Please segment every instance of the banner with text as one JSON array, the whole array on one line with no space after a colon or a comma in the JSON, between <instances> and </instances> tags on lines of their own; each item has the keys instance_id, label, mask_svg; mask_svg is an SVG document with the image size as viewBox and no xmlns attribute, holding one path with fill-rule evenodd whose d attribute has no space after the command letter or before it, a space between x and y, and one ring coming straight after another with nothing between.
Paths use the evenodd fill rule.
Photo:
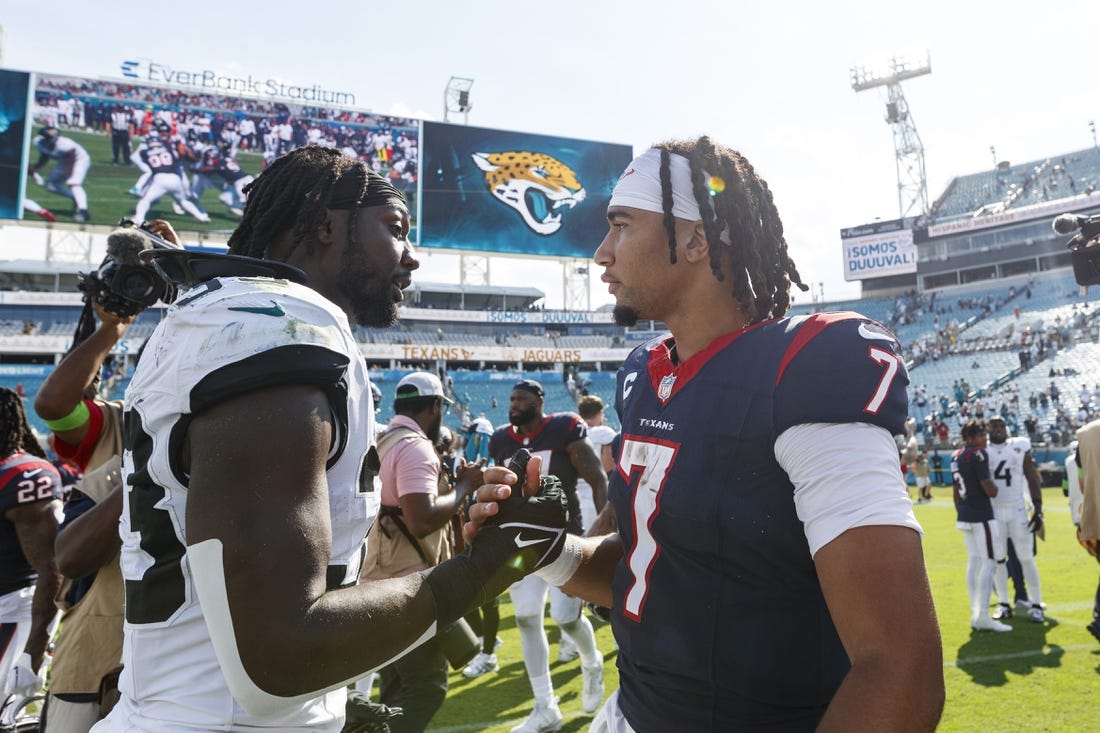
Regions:
<instances>
[{"instance_id":1,"label":"banner with text","mask_svg":"<svg viewBox=\"0 0 1100 733\"><path fill-rule=\"evenodd\" d=\"M867 278L912 273L917 272L917 250L913 240L912 230L907 229L896 229L888 231L874 231L853 236L843 236L851 230L842 230L842 239L844 266L844 277L846 281L862 280Z\"/></svg>"}]
</instances>

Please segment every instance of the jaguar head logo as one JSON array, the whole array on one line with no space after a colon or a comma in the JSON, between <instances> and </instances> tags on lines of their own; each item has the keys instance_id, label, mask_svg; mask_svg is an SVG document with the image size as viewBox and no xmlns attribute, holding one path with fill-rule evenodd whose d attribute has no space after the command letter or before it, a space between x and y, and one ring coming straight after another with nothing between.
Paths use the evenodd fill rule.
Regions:
<instances>
[{"instance_id":1,"label":"jaguar head logo","mask_svg":"<svg viewBox=\"0 0 1100 733\"><path fill-rule=\"evenodd\" d=\"M561 228L563 213L585 199L587 193L571 168L548 154L526 151L510 151L494 153L476 153L471 156L473 160L484 173L486 186L499 201L516 211L531 230L539 235L552 235Z\"/></svg>"}]
</instances>

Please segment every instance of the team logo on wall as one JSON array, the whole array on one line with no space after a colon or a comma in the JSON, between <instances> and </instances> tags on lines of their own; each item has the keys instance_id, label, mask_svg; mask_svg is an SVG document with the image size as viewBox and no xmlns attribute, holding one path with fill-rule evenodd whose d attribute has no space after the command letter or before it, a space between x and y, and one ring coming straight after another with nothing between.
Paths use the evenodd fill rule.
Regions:
<instances>
[{"instance_id":1,"label":"team logo on wall","mask_svg":"<svg viewBox=\"0 0 1100 733\"><path fill-rule=\"evenodd\" d=\"M659 384L658 391L658 396L660 400L667 401L671 394L677 376L673 374L662 378Z\"/></svg>"},{"instance_id":2,"label":"team logo on wall","mask_svg":"<svg viewBox=\"0 0 1100 733\"><path fill-rule=\"evenodd\" d=\"M497 200L516 211L529 229L540 235L552 235L561 228L564 212L586 199L586 191L571 168L552 156L542 153L527 151L508 151L495 153L475 153L470 156L484 174L486 186Z\"/></svg>"}]
</instances>

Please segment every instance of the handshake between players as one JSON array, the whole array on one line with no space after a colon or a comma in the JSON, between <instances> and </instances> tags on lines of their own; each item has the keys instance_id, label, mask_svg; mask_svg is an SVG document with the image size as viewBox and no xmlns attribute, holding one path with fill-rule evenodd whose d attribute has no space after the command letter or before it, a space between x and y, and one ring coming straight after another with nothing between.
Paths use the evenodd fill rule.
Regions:
<instances>
[{"instance_id":1,"label":"handshake between players","mask_svg":"<svg viewBox=\"0 0 1100 733\"><path fill-rule=\"evenodd\" d=\"M540 476L541 457L532 458L526 450L521 450L505 469L494 467L484 470L484 483L476 492L477 501L469 509L470 520L463 526L463 534L468 543L467 551L429 571L426 578L436 598L439 625L449 623L506 590L510 585L528 574L550 566L560 555L565 542L569 515L566 497L559 479L553 476Z\"/></svg>"}]
</instances>

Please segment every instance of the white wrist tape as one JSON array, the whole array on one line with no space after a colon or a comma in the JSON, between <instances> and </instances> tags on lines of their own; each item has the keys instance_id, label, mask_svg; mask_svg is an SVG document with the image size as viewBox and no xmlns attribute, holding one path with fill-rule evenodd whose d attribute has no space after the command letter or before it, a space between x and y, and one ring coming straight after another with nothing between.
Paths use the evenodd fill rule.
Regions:
<instances>
[{"instance_id":1,"label":"white wrist tape","mask_svg":"<svg viewBox=\"0 0 1100 733\"><path fill-rule=\"evenodd\" d=\"M576 572L581 563L583 556L582 539L574 535L567 535L559 556L552 562L536 571L535 574L552 586L559 587L568 582Z\"/></svg>"}]
</instances>

